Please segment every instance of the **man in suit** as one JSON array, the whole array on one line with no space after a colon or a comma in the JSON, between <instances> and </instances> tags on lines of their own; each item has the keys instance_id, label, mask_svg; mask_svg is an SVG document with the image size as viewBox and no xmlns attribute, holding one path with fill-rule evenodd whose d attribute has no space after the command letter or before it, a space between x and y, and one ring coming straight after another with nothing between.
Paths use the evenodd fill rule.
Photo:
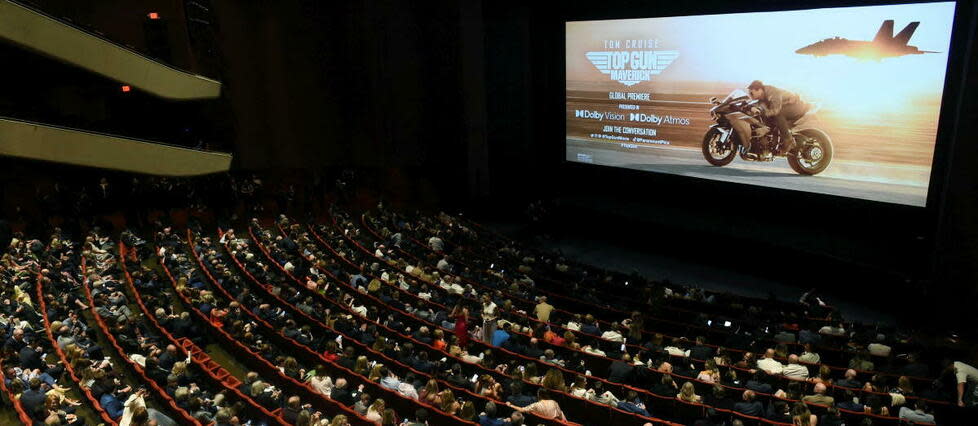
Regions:
<instances>
[{"instance_id":1,"label":"man in suit","mask_svg":"<svg viewBox=\"0 0 978 426\"><path fill-rule=\"evenodd\" d=\"M705 345L705 338L702 336L700 336L695 338L695 346L690 349L689 357L698 360L704 361L713 357L714 353L713 348Z\"/></svg>"},{"instance_id":2,"label":"man in suit","mask_svg":"<svg viewBox=\"0 0 978 426\"><path fill-rule=\"evenodd\" d=\"M26 341L24 339L24 332L22 328L16 327L13 331L11 335L5 342L3 346L3 351L8 353L12 353L14 354L19 353L22 348L27 345Z\"/></svg>"},{"instance_id":3,"label":"man in suit","mask_svg":"<svg viewBox=\"0 0 978 426\"><path fill-rule=\"evenodd\" d=\"M609 368L609 373L608 380L614 383L622 383L629 384L633 376L634 367L631 363L631 359L630 355L626 353L627 354L622 355L622 359L614 361Z\"/></svg>"},{"instance_id":4,"label":"man in suit","mask_svg":"<svg viewBox=\"0 0 978 426\"><path fill-rule=\"evenodd\" d=\"M158 357L158 363L159 367L169 371L171 370L174 363L180 360L180 357L177 351L176 346L171 344L167 346L166 351Z\"/></svg>"},{"instance_id":5,"label":"man in suit","mask_svg":"<svg viewBox=\"0 0 978 426\"><path fill-rule=\"evenodd\" d=\"M581 325L580 331L583 333L596 336L601 336L602 332L600 330L598 321L590 314L585 315L584 324Z\"/></svg>"},{"instance_id":6,"label":"man in suit","mask_svg":"<svg viewBox=\"0 0 978 426\"><path fill-rule=\"evenodd\" d=\"M28 370L46 370L46 366L44 363L42 358L43 352L42 348L38 345L26 345L20 350L19 357L21 367Z\"/></svg>"},{"instance_id":7,"label":"man in suit","mask_svg":"<svg viewBox=\"0 0 978 426\"><path fill-rule=\"evenodd\" d=\"M860 383L856 378L858 373L853 369L848 369L845 374L845 378L840 380L835 383L836 386L838 386L857 389L862 387L862 383Z\"/></svg>"},{"instance_id":8,"label":"man in suit","mask_svg":"<svg viewBox=\"0 0 978 426\"><path fill-rule=\"evenodd\" d=\"M354 398L348 388L346 379L341 377L336 380L335 384L330 396L332 399L346 406L352 406L354 402Z\"/></svg>"},{"instance_id":9,"label":"man in suit","mask_svg":"<svg viewBox=\"0 0 978 426\"><path fill-rule=\"evenodd\" d=\"M827 390L826 386L822 383L817 383L814 388L815 395L808 395L803 397L802 400L807 403L830 406L834 405L834 398L830 396L825 395Z\"/></svg>"},{"instance_id":10,"label":"man in suit","mask_svg":"<svg viewBox=\"0 0 978 426\"><path fill-rule=\"evenodd\" d=\"M21 393L20 401L26 412L36 419L42 419L43 411L46 398L44 393L41 389L41 383L40 379L35 377L30 380L28 385L28 389Z\"/></svg>"},{"instance_id":11,"label":"man in suit","mask_svg":"<svg viewBox=\"0 0 978 426\"><path fill-rule=\"evenodd\" d=\"M741 402L734 403L733 410L751 416L757 417L762 416L764 411L763 404L755 399L756 396L754 392L750 390L746 390L743 394Z\"/></svg>"},{"instance_id":12,"label":"man in suit","mask_svg":"<svg viewBox=\"0 0 978 426\"><path fill-rule=\"evenodd\" d=\"M844 399L836 404L837 408L843 409L851 411L862 412L864 411L864 405L859 403L855 402L855 396L854 392L850 390L846 390L844 393Z\"/></svg>"},{"instance_id":13,"label":"man in suit","mask_svg":"<svg viewBox=\"0 0 978 426\"><path fill-rule=\"evenodd\" d=\"M751 380L748 380L744 387L750 390L761 393L770 394L774 392L773 387L769 384L764 381L765 377L765 373L761 370L757 370Z\"/></svg>"},{"instance_id":14,"label":"man in suit","mask_svg":"<svg viewBox=\"0 0 978 426\"><path fill-rule=\"evenodd\" d=\"M257 372L251 371L246 374L245 379L242 383L238 388L242 393L249 394L252 386L255 381L259 380L259 376Z\"/></svg>"}]
</instances>

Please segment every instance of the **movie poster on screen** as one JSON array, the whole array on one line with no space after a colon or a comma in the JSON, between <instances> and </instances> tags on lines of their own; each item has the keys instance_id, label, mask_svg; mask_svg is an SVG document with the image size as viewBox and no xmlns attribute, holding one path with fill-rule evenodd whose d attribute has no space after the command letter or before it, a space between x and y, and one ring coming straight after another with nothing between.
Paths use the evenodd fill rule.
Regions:
<instances>
[{"instance_id":1,"label":"movie poster on screen","mask_svg":"<svg viewBox=\"0 0 978 426\"><path fill-rule=\"evenodd\" d=\"M925 206L934 153L955 8L954 2L943 2L771 12L572 22L566 22L566 160L576 162L612 166L919 206ZM779 95L780 114L797 114L786 119L793 136L803 131L804 142L791 146L775 124L778 118L763 115L775 110L771 100L760 99L758 126L745 141L751 149L734 147L730 163L719 167L705 160L704 141L711 127L719 122L710 109L739 89L742 96L755 79ZM820 155L813 130L821 131L831 146L831 162L810 176L792 169L785 151L792 146L796 163ZM767 140L762 127L774 133Z\"/></svg>"}]
</instances>

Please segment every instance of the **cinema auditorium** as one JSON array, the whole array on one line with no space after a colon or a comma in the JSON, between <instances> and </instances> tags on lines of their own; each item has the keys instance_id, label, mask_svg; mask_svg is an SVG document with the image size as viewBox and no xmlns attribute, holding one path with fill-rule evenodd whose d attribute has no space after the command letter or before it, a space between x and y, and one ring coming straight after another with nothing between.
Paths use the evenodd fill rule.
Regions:
<instances>
[{"instance_id":1,"label":"cinema auditorium","mask_svg":"<svg viewBox=\"0 0 978 426\"><path fill-rule=\"evenodd\" d=\"M0 425L207 426L564 426L762 426L975 425L978 419L978 0L511 1L0 0Z\"/></svg>"}]
</instances>

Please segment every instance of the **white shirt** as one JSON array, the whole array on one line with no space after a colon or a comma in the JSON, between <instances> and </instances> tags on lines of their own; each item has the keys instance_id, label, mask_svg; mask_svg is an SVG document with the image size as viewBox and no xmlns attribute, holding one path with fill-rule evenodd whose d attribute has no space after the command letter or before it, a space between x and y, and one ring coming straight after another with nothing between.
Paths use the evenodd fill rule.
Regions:
<instances>
[{"instance_id":1,"label":"white shirt","mask_svg":"<svg viewBox=\"0 0 978 426\"><path fill-rule=\"evenodd\" d=\"M840 336L845 336L845 330L841 327L837 327L825 326L818 330L819 334L827 335Z\"/></svg>"},{"instance_id":2,"label":"white shirt","mask_svg":"<svg viewBox=\"0 0 978 426\"><path fill-rule=\"evenodd\" d=\"M781 374L784 369L784 365L772 358L763 358L757 362L758 368L770 374Z\"/></svg>"},{"instance_id":3,"label":"white shirt","mask_svg":"<svg viewBox=\"0 0 978 426\"><path fill-rule=\"evenodd\" d=\"M397 391L402 395L415 400L419 400L419 396L414 386L409 383L401 382L397 387Z\"/></svg>"},{"instance_id":4,"label":"white shirt","mask_svg":"<svg viewBox=\"0 0 978 426\"><path fill-rule=\"evenodd\" d=\"M495 317L495 313L497 306L494 302L490 301L488 305L483 305L482 314L484 319L490 319Z\"/></svg>"},{"instance_id":5,"label":"white shirt","mask_svg":"<svg viewBox=\"0 0 978 426\"><path fill-rule=\"evenodd\" d=\"M818 364L820 361L820 355L816 353L809 352L805 352L799 356L799 360L806 363L814 364Z\"/></svg>"},{"instance_id":6,"label":"white shirt","mask_svg":"<svg viewBox=\"0 0 978 426\"><path fill-rule=\"evenodd\" d=\"M447 291L451 288L451 285L449 284L444 280L439 280L438 282L438 286Z\"/></svg>"},{"instance_id":7,"label":"white shirt","mask_svg":"<svg viewBox=\"0 0 978 426\"><path fill-rule=\"evenodd\" d=\"M325 375L321 380L318 376L314 376L309 379L309 383L314 389L323 394L327 396L331 396L331 391L333 387L333 383L331 378Z\"/></svg>"},{"instance_id":8,"label":"white shirt","mask_svg":"<svg viewBox=\"0 0 978 426\"><path fill-rule=\"evenodd\" d=\"M605 354L606 356L605 352L597 348L589 346L586 346L581 350L588 353L604 356Z\"/></svg>"},{"instance_id":9,"label":"white shirt","mask_svg":"<svg viewBox=\"0 0 978 426\"><path fill-rule=\"evenodd\" d=\"M957 361L953 363L957 380L957 383L978 382L978 369L962 362Z\"/></svg>"},{"instance_id":10,"label":"white shirt","mask_svg":"<svg viewBox=\"0 0 978 426\"><path fill-rule=\"evenodd\" d=\"M888 357L892 350L890 346L878 343L872 343L867 346L868 351L873 355L884 357Z\"/></svg>"},{"instance_id":11,"label":"white shirt","mask_svg":"<svg viewBox=\"0 0 978 426\"><path fill-rule=\"evenodd\" d=\"M931 414L925 414L919 411L914 410L908 407L901 407L899 411L899 418L905 420L914 422L929 423L934 423L934 416Z\"/></svg>"},{"instance_id":12,"label":"white shirt","mask_svg":"<svg viewBox=\"0 0 978 426\"><path fill-rule=\"evenodd\" d=\"M799 364L789 364L782 369L782 374L787 377L797 379L804 379L808 378L809 374L807 367Z\"/></svg>"},{"instance_id":13,"label":"white shirt","mask_svg":"<svg viewBox=\"0 0 978 426\"><path fill-rule=\"evenodd\" d=\"M601 338L610 341L614 342L619 343L623 342L623 336L619 332L612 330L604 332L601 336Z\"/></svg>"},{"instance_id":14,"label":"white shirt","mask_svg":"<svg viewBox=\"0 0 978 426\"><path fill-rule=\"evenodd\" d=\"M361 316L366 317L368 310L365 306L361 305L359 306L354 306L352 309L353 312Z\"/></svg>"},{"instance_id":15,"label":"white shirt","mask_svg":"<svg viewBox=\"0 0 978 426\"><path fill-rule=\"evenodd\" d=\"M134 410L138 407L145 407L145 403L143 398L138 396L135 392L128 397L124 404L124 410L121 418L119 422L119 426L129 426L132 422L132 418Z\"/></svg>"},{"instance_id":16,"label":"white shirt","mask_svg":"<svg viewBox=\"0 0 978 426\"><path fill-rule=\"evenodd\" d=\"M442 258L437 263L437 269L444 271L445 270L450 266L449 262L446 259Z\"/></svg>"},{"instance_id":17,"label":"white shirt","mask_svg":"<svg viewBox=\"0 0 978 426\"><path fill-rule=\"evenodd\" d=\"M452 283L448 290L453 293L461 295L465 292L465 288L460 285L457 283Z\"/></svg>"},{"instance_id":18,"label":"white shirt","mask_svg":"<svg viewBox=\"0 0 978 426\"><path fill-rule=\"evenodd\" d=\"M677 356L688 357L689 355L689 351L684 351L677 347L673 346L668 346L663 349L672 356Z\"/></svg>"}]
</instances>

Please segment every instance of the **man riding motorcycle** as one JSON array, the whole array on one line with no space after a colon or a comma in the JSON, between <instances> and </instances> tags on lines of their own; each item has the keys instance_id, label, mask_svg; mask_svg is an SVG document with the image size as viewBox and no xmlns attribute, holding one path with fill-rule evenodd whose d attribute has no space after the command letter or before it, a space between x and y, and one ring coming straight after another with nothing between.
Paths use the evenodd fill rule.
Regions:
<instances>
[{"instance_id":1,"label":"man riding motorcycle","mask_svg":"<svg viewBox=\"0 0 978 426\"><path fill-rule=\"evenodd\" d=\"M764 116L773 118L778 128L782 139L781 150L776 154L794 153L797 148L793 136L790 131L789 123L800 119L809 110L809 105L802 101L797 94L769 85L765 85L759 80L755 80L748 87L748 93L752 99L759 100L764 107L762 111ZM747 138L751 135L748 131Z\"/></svg>"}]
</instances>

